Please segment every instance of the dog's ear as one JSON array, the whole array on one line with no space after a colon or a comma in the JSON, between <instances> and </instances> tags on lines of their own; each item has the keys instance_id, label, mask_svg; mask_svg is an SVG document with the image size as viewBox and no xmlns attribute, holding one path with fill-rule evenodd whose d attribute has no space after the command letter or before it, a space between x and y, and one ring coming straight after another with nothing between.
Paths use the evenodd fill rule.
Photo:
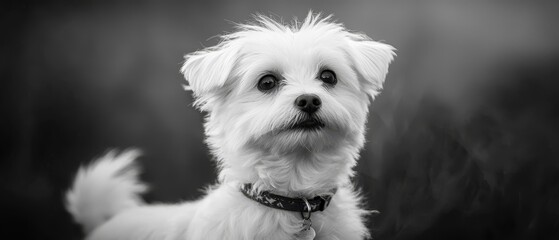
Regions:
<instances>
[{"instance_id":1,"label":"dog's ear","mask_svg":"<svg viewBox=\"0 0 559 240\"><path fill-rule=\"evenodd\" d=\"M374 41L364 35L356 34L351 34L349 38L349 56L354 65L354 67L364 80L362 86L365 91L373 98L377 95L382 88L386 75L388 72L388 68L395 55L395 48L387 44Z\"/></svg>"},{"instance_id":2,"label":"dog's ear","mask_svg":"<svg viewBox=\"0 0 559 240\"><path fill-rule=\"evenodd\" d=\"M222 92L227 80L231 78L232 72L238 59L239 46L230 42L226 42L213 47L208 48L189 54L185 56L185 61L181 69L181 72L189 83L184 89L192 90L196 99L195 106L199 107L203 110L209 110L208 105L217 93Z\"/></svg>"}]
</instances>

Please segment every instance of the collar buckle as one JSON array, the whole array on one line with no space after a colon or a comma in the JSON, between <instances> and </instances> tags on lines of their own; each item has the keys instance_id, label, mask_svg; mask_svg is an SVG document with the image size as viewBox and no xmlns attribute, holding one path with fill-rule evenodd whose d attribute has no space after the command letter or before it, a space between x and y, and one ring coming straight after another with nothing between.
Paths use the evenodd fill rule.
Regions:
<instances>
[{"instance_id":1,"label":"collar buckle","mask_svg":"<svg viewBox=\"0 0 559 240\"><path fill-rule=\"evenodd\" d=\"M319 201L318 210L323 211L327 208L330 202L332 197L330 196L319 196L318 198Z\"/></svg>"}]
</instances>

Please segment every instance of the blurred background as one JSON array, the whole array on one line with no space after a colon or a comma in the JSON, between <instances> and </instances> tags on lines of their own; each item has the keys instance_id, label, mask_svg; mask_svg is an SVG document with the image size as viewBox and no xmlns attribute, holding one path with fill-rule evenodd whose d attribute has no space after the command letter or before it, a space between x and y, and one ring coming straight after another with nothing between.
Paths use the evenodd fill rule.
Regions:
<instances>
[{"instance_id":1,"label":"blurred background","mask_svg":"<svg viewBox=\"0 0 559 240\"><path fill-rule=\"evenodd\" d=\"M245 22L257 11L289 22L293 17L304 18L310 9L330 14L349 28L395 46L398 56L391 66L384 89L371 107L366 146L359 161L355 181L367 199L367 208L380 210L367 221L375 239L559 239L559 1L454 1L450 0L320 1L154 1L30 1L4 2L0 9L1 149L0 178L2 235L16 236L20 239L82 239L82 233L63 209L62 197L78 167L111 148L139 147L145 153L140 160L144 170L142 177L153 189L145 197L148 202L174 202L199 198L203 187L215 182L216 172L203 140L202 114L191 107L192 95L182 89L183 80L179 70L184 54L218 43L217 35L233 30L232 22Z\"/></svg>"}]
</instances>

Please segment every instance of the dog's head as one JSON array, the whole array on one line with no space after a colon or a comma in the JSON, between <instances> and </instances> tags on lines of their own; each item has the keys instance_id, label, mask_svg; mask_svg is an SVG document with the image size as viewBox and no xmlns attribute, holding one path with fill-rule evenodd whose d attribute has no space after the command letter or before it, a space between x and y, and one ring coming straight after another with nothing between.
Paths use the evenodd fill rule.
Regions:
<instances>
[{"instance_id":1,"label":"dog's head","mask_svg":"<svg viewBox=\"0 0 559 240\"><path fill-rule=\"evenodd\" d=\"M325 154L330 156L349 155L344 157L350 159L333 161L346 161L351 166L364 142L365 127L370 99L374 98L381 88L394 54L391 46L374 41L362 34L349 32L341 24L330 21L330 17L323 18L310 12L305 21L288 26L263 16L256 16L256 23L239 25L236 32L223 36L220 44L188 55L181 70L196 98L195 105L207 113L206 132L210 146L224 169L242 166L260 168L267 163L264 159L277 157ZM257 171L256 175L270 174Z\"/></svg>"}]
</instances>

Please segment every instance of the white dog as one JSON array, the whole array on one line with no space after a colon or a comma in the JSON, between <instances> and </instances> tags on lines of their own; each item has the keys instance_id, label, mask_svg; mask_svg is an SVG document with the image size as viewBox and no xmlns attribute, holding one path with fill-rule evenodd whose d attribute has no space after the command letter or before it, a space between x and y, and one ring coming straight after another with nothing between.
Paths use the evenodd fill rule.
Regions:
<instances>
[{"instance_id":1,"label":"white dog","mask_svg":"<svg viewBox=\"0 0 559 240\"><path fill-rule=\"evenodd\" d=\"M207 113L205 127L208 143L219 164L219 184L215 186L200 200L174 205L159 204L145 205L139 196L147 187L137 180L138 170L133 163L139 152L133 150L120 153L111 152L78 172L72 188L67 195L67 208L88 234L88 239L342 239L362 239L370 236L363 219L368 212L360 207L360 199L351 184L352 171L365 140L364 136L369 104L382 86L394 54L392 46L373 41L365 35L351 32L329 18L310 13L303 22L285 25L263 16L256 16L255 23L239 25L236 32L223 36L220 44L187 55L182 71L196 99L195 106Z\"/></svg>"}]
</instances>

